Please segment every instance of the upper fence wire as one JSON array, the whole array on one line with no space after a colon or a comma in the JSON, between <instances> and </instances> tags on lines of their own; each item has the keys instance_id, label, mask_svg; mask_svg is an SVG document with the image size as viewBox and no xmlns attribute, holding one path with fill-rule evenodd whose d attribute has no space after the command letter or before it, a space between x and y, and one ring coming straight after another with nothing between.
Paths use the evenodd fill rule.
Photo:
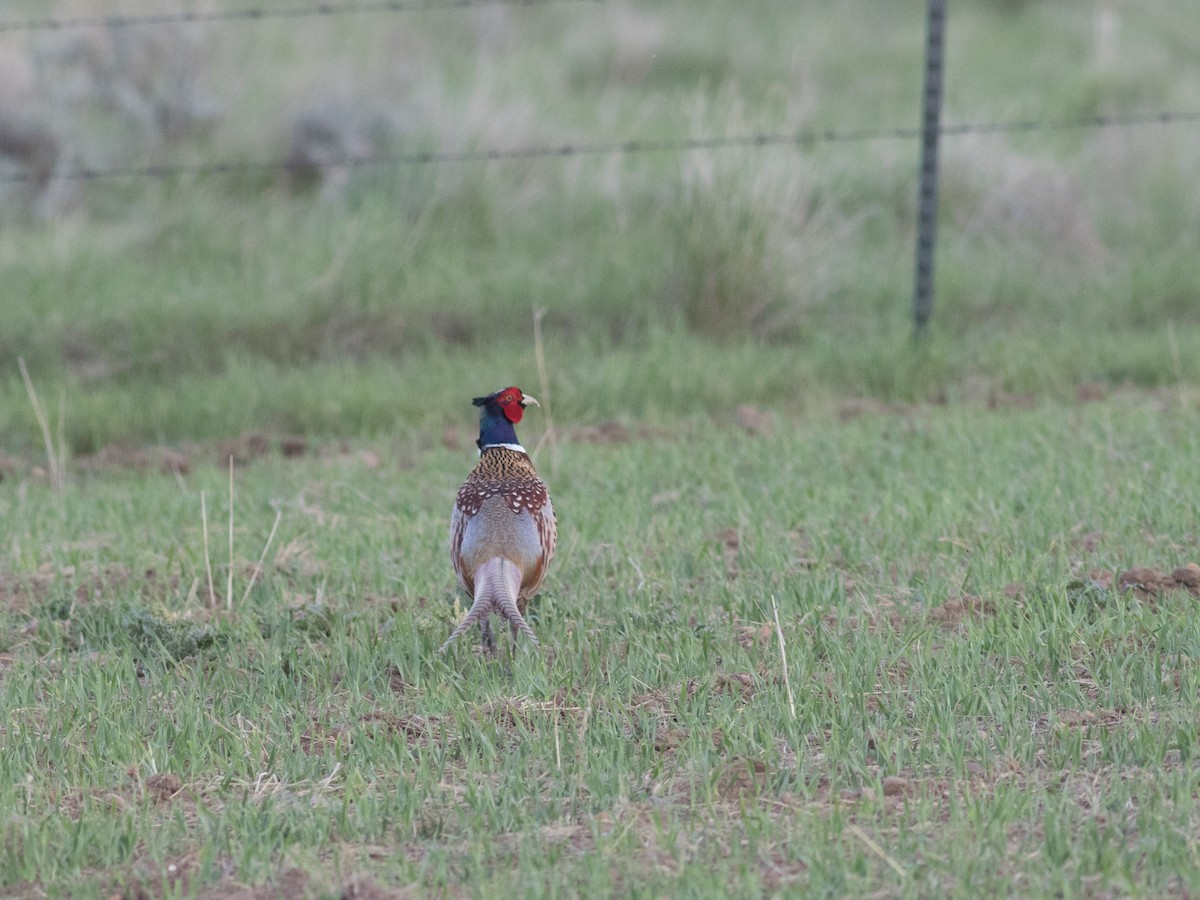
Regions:
<instances>
[{"instance_id":1,"label":"upper fence wire","mask_svg":"<svg viewBox=\"0 0 1200 900\"><path fill-rule=\"evenodd\" d=\"M267 7L223 10L158 12L146 14L32 18L19 20L0 21L0 32L47 30L65 30L96 27L111 28L286 19L332 16L464 9L491 6L533 7L567 3L600 5L608 0L365 0L365 2L321 3L291 7Z\"/></svg>"},{"instance_id":2,"label":"upper fence wire","mask_svg":"<svg viewBox=\"0 0 1200 900\"><path fill-rule=\"evenodd\" d=\"M497 161L612 154L634 154L784 146L804 147L822 143L917 139L922 130L914 127L887 128L844 130L818 130L795 133L768 133L662 140L633 139L607 142L551 144L508 148L496 147L457 151L420 151L345 157L326 163L307 163L318 167L334 169L389 165L416 165ZM951 124L939 128L940 135L952 136L1152 125L1200 122L1200 111L1154 111L1114 115L1099 115L1073 119L1037 120ZM93 180L113 178L165 178L190 175L215 175L242 172L287 170L296 164L286 159L265 160L230 160L191 164L154 164L100 168L83 167L54 173L53 178L72 180ZM22 182L38 176L25 171L0 172L0 182Z\"/></svg>"},{"instance_id":3,"label":"upper fence wire","mask_svg":"<svg viewBox=\"0 0 1200 900\"><path fill-rule=\"evenodd\" d=\"M491 147L454 151L415 151L340 158L327 163L309 163L320 168L356 168L369 166L462 163L613 154L631 154L788 146L804 147L824 143L919 139L923 131L918 127L881 127L877 128L809 130L789 133L773 132L674 139L630 139L581 143L567 142L515 147ZM185 10L132 15L53 17L0 21L0 33L24 31L58 31L74 29L177 25L443 10L461 10L489 6L540 7L561 4L604 5L608 0L364 0L360 2L320 3L302 6L190 11ZM943 136L1051 131L1200 122L1200 110L1160 110L1042 120L1032 119L943 125L938 131ZM220 160L198 163L161 163L98 168L83 166L53 173L54 179L91 180L114 178L157 178L290 169L295 164L286 159L264 160ZM44 179L46 174L20 170L0 172L0 183Z\"/></svg>"}]
</instances>

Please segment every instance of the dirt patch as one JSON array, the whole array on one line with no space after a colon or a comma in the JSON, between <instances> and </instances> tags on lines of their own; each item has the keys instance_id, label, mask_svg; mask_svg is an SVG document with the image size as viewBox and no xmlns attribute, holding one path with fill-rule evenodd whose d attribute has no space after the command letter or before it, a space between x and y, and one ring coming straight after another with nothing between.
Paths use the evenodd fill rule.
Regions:
<instances>
[{"instance_id":1,"label":"dirt patch","mask_svg":"<svg viewBox=\"0 0 1200 900\"><path fill-rule=\"evenodd\" d=\"M648 691L632 697L629 703L630 710L643 710L661 714L673 711L677 702L681 699L691 699L695 694L699 686L696 680L692 679L685 683L670 687Z\"/></svg>"},{"instance_id":2,"label":"dirt patch","mask_svg":"<svg viewBox=\"0 0 1200 900\"><path fill-rule=\"evenodd\" d=\"M687 729L664 722L659 722L656 728L654 743L654 750L660 754L671 754L686 742L690 734Z\"/></svg>"},{"instance_id":3,"label":"dirt patch","mask_svg":"<svg viewBox=\"0 0 1200 900\"><path fill-rule=\"evenodd\" d=\"M195 853L187 853L163 863L160 869L158 864L142 863L134 865L132 876L122 877L121 882L127 885L130 880L139 879L142 883L129 887L123 887L119 884L113 885L107 895L109 899L118 898L125 900L151 900L166 894L172 896L191 896L191 886L197 864ZM163 891L163 877L171 887L171 891ZM208 896L202 890L197 896Z\"/></svg>"},{"instance_id":4,"label":"dirt patch","mask_svg":"<svg viewBox=\"0 0 1200 900\"><path fill-rule=\"evenodd\" d=\"M265 435L258 433L251 433L232 440L223 442L218 446L216 462L220 467L228 467L231 457L235 465L241 466L272 454L272 440Z\"/></svg>"},{"instance_id":5,"label":"dirt patch","mask_svg":"<svg viewBox=\"0 0 1200 900\"><path fill-rule=\"evenodd\" d=\"M313 716L309 727L299 737L299 749L307 755L317 755L335 749L339 746L346 747L351 743L351 737L345 729L337 726L327 726L318 717Z\"/></svg>"},{"instance_id":6,"label":"dirt patch","mask_svg":"<svg viewBox=\"0 0 1200 900\"><path fill-rule=\"evenodd\" d=\"M960 627L970 619L994 615L996 611L995 604L974 595L964 595L947 601L930 610L929 619L944 628L951 629Z\"/></svg>"},{"instance_id":7,"label":"dirt patch","mask_svg":"<svg viewBox=\"0 0 1200 900\"><path fill-rule=\"evenodd\" d=\"M736 626L736 638L739 645L744 649L749 649L753 647L769 644L775 638L775 628L773 623L762 622L764 623L753 623Z\"/></svg>"},{"instance_id":8,"label":"dirt patch","mask_svg":"<svg viewBox=\"0 0 1200 900\"><path fill-rule=\"evenodd\" d=\"M1111 728L1121 723L1125 717L1125 711L1118 709L1100 709L1096 710L1086 709L1060 708L1051 715L1044 716L1037 721L1036 728L1040 730L1055 726L1067 729L1092 727L1103 728Z\"/></svg>"},{"instance_id":9,"label":"dirt patch","mask_svg":"<svg viewBox=\"0 0 1200 900\"><path fill-rule=\"evenodd\" d=\"M1003 590L1003 594L1008 600L1023 601L1025 597L1026 587L1023 583L1014 583L1005 584Z\"/></svg>"},{"instance_id":10,"label":"dirt patch","mask_svg":"<svg viewBox=\"0 0 1200 900\"><path fill-rule=\"evenodd\" d=\"M618 421L612 420L603 423L578 427L570 430L567 434L568 439L577 443L586 443L604 445L626 444L633 440L633 436L629 428Z\"/></svg>"},{"instance_id":11,"label":"dirt patch","mask_svg":"<svg viewBox=\"0 0 1200 900\"><path fill-rule=\"evenodd\" d=\"M350 441L342 439L317 445L303 436L290 435L272 436L254 433L217 444L215 451L211 444L189 446L188 451L197 458L215 457L214 461L220 469L227 469L231 456L236 467L246 466L257 460L278 456L287 459L316 458L325 463L359 462L368 468L375 469L380 467L382 460L378 453L369 449L355 449Z\"/></svg>"},{"instance_id":12,"label":"dirt patch","mask_svg":"<svg viewBox=\"0 0 1200 900\"><path fill-rule=\"evenodd\" d=\"M814 553L814 543L810 535L802 529L790 530L787 536L794 555L789 569L790 573L795 574L817 568L818 561Z\"/></svg>"},{"instance_id":13,"label":"dirt patch","mask_svg":"<svg viewBox=\"0 0 1200 900\"><path fill-rule=\"evenodd\" d=\"M58 567L46 562L34 574L25 576L0 574L0 605L14 611L25 611L56 596L70 597L72 603L81 605L111 598L113 594L133 592L141 599L161 600L178 594L181 582L178 575L167 575L148 567L139 576L123 565L111 564L82 574L72 566Z\"/></svg>"},{"instance_id":14,"label":"dirt patch","mask_svg":"<svg viewBox=\"0 0 1200 900\"><path fill-rule=\"evenodd\" d=\"M1184 590L1200 598L1200 565L1191 562L1168 573L1144 567L1137 567L1120 572L1116 577L1116 586L1121 591L1132 591L1145 600L1173 591Z\"/></svg>"},{"instance_id":15,"label":"dirt patch","mask_svg":"<svg viewBox=\"0 0 1200 900\"><path fill-rule=\"evenodd\" d=\"M660 714L673 714L678 702L691 700L704 684L692 678L685 682L656 690L648 691L630 698L629 709L644 710ZM757 694L760 683L751 672L719 672L713 675L711 697L732 696L748 701Z\"/></svg>"},{"instance_id":16,"label":"dirt patch","mask_svg":"<svg viewBox=\"0 0 1200 900\"><path fill-rule=\"evenodd\" d=\"M691 732L680 725L677 710L678 704L692 700L706 683L691 679L686 682L636 695L617 712L626 719L626 732L639 739L646 738L653 729L653 744L657 753L672 754L689 739ZM748 672L718 672L707 685L710 689L707 698L732 696L741 704L748 703L759 690L763 680ZM725 737L719 729L707 733L715 748L719 746ZM642 720L646 715L653 716L652 722L648 724Z\"/></svg>"},{"instance_id":17,"label":"dirt patch","mask_svg":"<svg viewBox=\"0 0 1200 900\"><path fill-rule=\"evenodd\" d=\"M158 600L177 595L180 591L182 583L179 575L162 573L154 568L146 568L137 576L122 566L106 566L101 574L85 577L75 590L76 602L102 599L107 592L136 590L140 598Z\"/></svg>"},{"instance_id":18,"label":"dirt patch","mask_svg":"<svg viewBox=\"0 0 1200 900\"><path fill-rule=\"evenodd\" d=\"M570 427L563 431L563 435L569 442L603 445L621 445L637 441L650 441L660 439L675 441L679 439L679 428L670 430L649 424L641 423L629 425L617 420L609 420L599 423Z\"/></svg>"},{"instance_id":19,"label":"dirt patch","mask_svg":"<svg viewBox=\"0 0 1200 900\"><path fill-rule=\"evenodd\" d=\"M173 800L183 791L183 783L180 777L172 773L166 772L153 775L146 779L145 786L146 795L158 803L163 803Z\"/></svg>"},{"instance_id":20,"label":"dirt patch","mask_svg":"<svg viewBox=\"0 0 1200 900\"><path fill-rule=\"evenodd\" d=\"M1086 591L1093 591L1106 592L1112 589L1115 573L1109 571L1097 569L1089 569L1082 578L1075 579L1068 583L1067 587L1069 592L1076 593Z\"/></svg>"},{"instance_id":21,"label":"dirt patch","mask_svg":"<svg viewBox=\"0 0 1200 900\"><path fill-rule=\"evenodd\" d=\"M360 720L367 736L374 737L377 731L382 730L385 735L402 738L409 747L422 746L434 741L443 741L447 739L448 733L442 718L437 716L423 716L415 714L395 715L379 709L361 716Z\"/></svg>"},{"instance_id":22,"label":"dirt patch","mask_svg":"<svg viewBox=\"0 0 1200 900\"><path fill-rule=\"evenodd\" d=\"M735 672L729 673L721 672L716 676L714 684L713 693L717 695L729 694L747 701L754 696L758 689L754 675L747 672Z\"/></svg>"},{"instance_id":23,"label":"dirt patch","mask_svg":"<svg viewBox=\"0 0 1200 900\"><path fill-rule=\"evenodd\" d=\"M829 628L841 631L854 631L865 628L871 634L885 628L891 631L900 631L906 623L906 617L893 599L877 594L873 604L861 612L842 617L832 612L823 614L821 620ZM846 579L848 593L857 587L851 579ZM864 607L870 601L864 601Z\"/></svg>"},{"instance_id":24,"label":"dirt patch","mask_svg":"<svg viewBox=\"0 0 1200 900\"><path fill-rule=\"evenodd\" d=\"M295 538L279 547L274 556L273 560L275 571L296 580L311 580L323 575L326 570L325 564L319 559L314 544L301 538Z\"/></svg>"},{"instance_id":25,"label":"dirt patch","mask_svg":"<svg viewBox=\"0 0 1200 900\"><path fill-rule=\"evenodd\" d=\"M369 451L354 452L346 441L315 449L310 439L300 435L269 435L258 431L215 443L184 443L177 447L158 446L142 447L118 443L105 446L93 453L75 455L70 466L83 472L94 473L115 470L133 471L141 473L188 474L197 460L210 460L220 468L227 468L231 457L236 466L245 466L257 460L277 456L289 459L303 458L316 452L324 458L343 458L356 455L372 469L379 465L379 457ZM12 457L0 457L0 479L5 475L5 461L11 466L10 475L29 466Z\"/></svg>"},{"instance_id":26,"label":"dirt patch","mask_svg":"<svg viewBox=\"0 0 1200 900\"><path fill-rule=\"evenodd\" d=\"M0 481L14 477L25 468L24 462L16 457L0 453Z\"/></svg>"},{"instance_id":27,"label":"dirt patch","mask_svg":"<svg viewBox=\"0 0 1200 900\"><path fill-rule=\"evenodd\" d=\"M119 784L106 788L101 787L88 790L72 790L61 795L58 800L58 808L74 820L78 820L87 804L97 804L111 810L124 812L132 810L142 804L149 803L155 806L180 803L184 804L185 815L195 811L195 800L180 777L172 773L156 773L142 780L137 771L131 768L127 773L128 778Z\"/></svg>"},{"instance_id":28,"label":"dirt patch","mask_svg":"<svg viewBox=\"0 0 1200 900\"><path fill-rule=\"evenodd\" d=\"M287 436L279 439L279 451L284 457L293 458L307 454L309 447L309 443L307 439L299 436Z\"/></svg>"},{"instance_id":29,"label":"dirt patch","mask_svg":"<svg viewBox=\"0 0 1200 900\"><path fill-rule=\"evenodd\" d=\"M884 797L900 797L907 796L913 792L914 785L908 778L892 775L883 778L881 784L881 790Z\"/></svg>"},{"instance_id":30,"label":"dirt patch","mask_svg":"<svg viewBox=\"0 0 1200 900\"><path fill-rule=\"evenodd\" d=\"M1032 409L1037 406L1039 399L1037 395L1031 392L1014 393L993 386L987 393L985 404L987 409L991 410L1006 409Z\"/></svg>"},{"instance_id":31,"label":"dirt patch","mask_svg":"<svg viewBox=\"0 0 1200 900\"><path fill-rule=\"evenodd\" d=\"M187 453L164 446L145 448L122 445L109 445L92 454L77 456L72 461L72 465L85 472L100 472L114 469L141 472L158 472L162 474L187 474L191 468L191 458Z\"/></svg>"},{"instance_id":32,"label":"dirt patch","mask_svg":"<svg viewBox=\"0 0 1200 900\"><path fill-rule=\"evenodd\" d=\"M717 778L715 787L718 798L725 801L738 802L763 795L770 789L772 779L775 773L763 760L756 758L733 758L725 765Z\"/></svg>"},{"instance_id":33,"label":"dirt patch","mask_svg":"<svg viewBox=\"0 0 1200 900\"><path fill-rule=\"evenodd\" d=\"M406 696L421 693L419 689L405 680L401 671L396 665L392 664L387 667L387 673L390 691L398 698L402 698Z\"/></svg>"},{"instance_id":34,"label":"dirt patch","mask_svg":"<svg viewBox=\"0 0 1200 900\"><path fill-rule=\"evenodd\" d=\"M32 605L51 595L55 582L54 572L44 575L40 571L36 575L21 577L15 576L5 573L0 573L0 606L13 611L26 611Z\"/></svg>"},{"instance_id":35,"label":"dirt patch","mask_svg":"<svg viewBox=\"0 0 1200 900\"><path fill-rule=\"evenodd\" d=\"M524 697L507 697L491 701L476 707L473 711L475 718L480 721L488 721L506 730L527 729L535 719L557 717L560 723L572 721L585 712L581 707L562 703L557 699L550 701L533 701Z\"/></svg>"},{"instance_id":36,"label":"dirt patch","mask_svg":"<svg viewBox=\"0 0 1200 900\"><path fill-rule=\"evenodd\" d=\"M747 404L742 404L736 408L733 418L735 423L743 430L752 436L763 437L770 437L775 431L777 422L775 414L769 411Z\"/></svg>"},{"instance_id":37,"label":"dirt patch","mask_svg":"<svg viewBox=\"0 0 1200 900\"><path fill-rule=\"evenodd\" d=\"M735 553L740 549L740 539L738 530L735 528L725 528L713 535L713 539L717 542L722 545L723 549Z\"/></svg>"},{"instance_id":38,"label":"dirt patch","mask_svg":"<svg viewBox=\"0 0 1200 900\"><path fill-rule=\"evenodd\" d=\"M1074 596L1097 598L1113 589L1122 593L1132 593L1140 599L1151 603L1164 595L1182 591L1200 598L1200 565L1189 563L1169 572L1146 567L1136 567L1117 572L1101 569L1090 569L1084 575L1069 582L1066 589Z\"/></svg>"},{"instance_id":39,"label":"dirt patch","mask_svg":"<svg viewBox=\"0 0 1200 900\"><path fill-rule=\"evenodd\" d=\"M1097 530L1092 530L1085 533L1077 534L1070 538L1069 545L1075 551L1086 553L1093 553L1105 539L1104 533Z\"/></svg>"},{"instance_id":40,"label":"dirt patch","mask_svg":"<svg viewBox=\"0 0 1200 900\"><path fill-rule=\"evenodd\" d=\"M340 900L409 900L423 895L416 885L407 886L403 888L392 888L382 886L368 879L352 878L349 884L347 884L340 895Z\"/></svg>"},{"instance_id":41,"label":"dirt patch","mask_svg":"<svg viewBox=\"0 0 1200 900\"><path fill-rule=\"evenodd\" d=\"M298 868L290 868L278 874L268 883L253 887L241 884L230 877L202 888L197 895L198 900L280 900L318 895L322 894L309 875ZM136 896L138 900L149 898L149 894L143 893Z\"/></svg>"},{"instance_id":42,"label":"dirt patch","mask_svg":"<svg viewBox=\"0 0 1200 900\"><path fill-rule=\"evenodd\" d=\"M741 544L740 534L736 528L726 528L719 531L713 536L713 540L719 545L721 551L727 580L735 580L739 574L738 560Z\"/></svg>"},{"instance_id":43,"label":"dirt patch","mask_svg":"<svg viewBox=\"0 0 1200 900\"><path fill-rule=\"evenodd\" d=\"M882 416L893 411L892 407L880 400L873 398L852 398L838 403L837 414L839 421L846 422L853 420L865 415Z\"/></svg>"}]
</instances>

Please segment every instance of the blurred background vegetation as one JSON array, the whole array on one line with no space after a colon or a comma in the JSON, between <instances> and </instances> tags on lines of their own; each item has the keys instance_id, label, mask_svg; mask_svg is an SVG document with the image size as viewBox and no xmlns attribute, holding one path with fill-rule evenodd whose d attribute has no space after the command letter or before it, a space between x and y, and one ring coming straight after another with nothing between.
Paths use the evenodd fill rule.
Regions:
<instances>
[{"instance_id":1,"label":"blurred background vegetation","mask_svg":"<svg viewBox=\"0 0 1200 900\"><path fill-rule=\"evenodd\" d=\"M1200 382L1200 126L1194 122L957 136L944 139L936 304L930 338L914 346L909 318L918 144L910 137L766 147L351 167L337 165L353 157L623 141L912 127L918 123L925 5L920 2L609 2L252 18L189 25L0 30L0 177L0 448L22 454L42 445L16 362L22 356L70 451L219 438L251 431L345 435L432 429L461 418L462 399L513 381L536 388L532 319L540 310L549 385L565 422L720 414L746 402L814 416L848 402L1001 402L1096 396L1127 385L1185 390ZM944 123L1066 119L1138 111L1200 111L1200 34L1187 1L961 0L950 9ZM158 3L0 0L0 21L163 12ZM280 161L281 165L158 177L60 178L64 171ZM279 0L211 0L181 6L197 13L290 7Z\"/></svg>"}]
</instances>

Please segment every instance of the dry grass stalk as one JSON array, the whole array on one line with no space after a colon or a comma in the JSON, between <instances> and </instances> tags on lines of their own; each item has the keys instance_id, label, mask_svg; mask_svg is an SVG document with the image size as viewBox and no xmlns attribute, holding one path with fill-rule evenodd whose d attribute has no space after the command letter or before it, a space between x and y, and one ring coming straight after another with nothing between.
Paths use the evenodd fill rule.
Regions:
<instances>
[{"instance_id":1,"label":"dry grass stalk","mask_svg":"<svg viewBox=\"0 0 1200 900\"><path fill-rule=\"evenodd\" d=\"M231 454L228 460L229 484L229 515L228 538L228 562L226 604L227 611L232 609L232 588L234 564L233 548L234 536L234 500L233 471L234 461Z\"/></svg>"},{"instance_id":2,"label":"dry grass stalk","mask_svg":"<svg viewBox=\"0 0 1200 900\"><path fill-rule=\"evenodd\" d=\"M902 878L907 877L907 871L873 839L855 824L849 824L848 830L891 868Z\"/></svg>"},{"instance_id":3,"label":"dry grass stalk","mask_svg":"<svg viewBox=\"0 0 1200 900\"><path fill-rule=\"evenodd\" d=\"M282 510L276 510L276 515L275 520L257 564L254 569L241 599L243 605L248 597L263 567L265 559L275 535L282 516Z\"/></svg>"},{"instance_id":4,"label":"dry grass stalk","mask_svg":"<svg viewBox=\"0 0 1200 900\"><path fill-rule=\"evenodd\" d=\"M784 682L787 694L791 718L796 719L794 696L790 683L785 642L780 622L776 599L773 594L771 597L777 635L780 648Z\"/></svg>"},{"instance_id":5,"label":"dry grass stalk","mask_svg":"<svg viewBox=\"0 0 1200 900\"><path fill-rule=\"evenodd\" d=\"M536 363L539 377L540 401L546 419L546 430L534 449L535 454L543 442L548 442L550 446L550 474L553 479L556 470L557 454L557 437L554 427L550 403L547 368L546 367L541 325L546 309L535 309L533 316L533 326Z\"/></svg>"},{"instance_id":6,"label":"dry grass stalk","mask_svg":"<svg viewBox=\"0 0 1200 900\"><path fill-rule=\"evenodd\" d=\"M1172 358L1173 367L1176 378L1179 401L1181 412L1186 410L1187 404L1180 353L1175 333L1173 322L1167 322L1167 336Z\"/></svg>"},{"instance_id":7,"label":"dry grass stalk","mask_svg":"<svg viewBox=\"0 0 1200 900\"><path fill-rule=\"evenodd\" d=\"M214 609L216 605L215 594L209 548L209 539L205 495L202 490L200 494L201 503L203 546L209 596L209 608Z\"/></svg>"},{"instance_id":8,"label":"dry grass stalk","mask_svg":"<svg viewBox=\"0 0 1200 900\"><path fill-rule=\"evenodd\" d=\"M59 446L56 452L47 414L43 405L35 390L23 357L18 357L18 364L35 417L41 431L47 455L50 478L55 492L61 497L65 487L65 445L63 427L65 400L65 393L60 395L58 432L59 436Z\"/></svg>"},{"instance_id":9,"label":"dry grass stalk","mask_svg":"<svg viewBox=\"0 0 1200 900\"><path fill-rule=\"evenodd\" d=\"M559 719L557 705L557 695L554 699L553 722L555 749L556 769L560 771L562 767L561 756L561 748L559 730Z\"/></svg>"}]
</instances>

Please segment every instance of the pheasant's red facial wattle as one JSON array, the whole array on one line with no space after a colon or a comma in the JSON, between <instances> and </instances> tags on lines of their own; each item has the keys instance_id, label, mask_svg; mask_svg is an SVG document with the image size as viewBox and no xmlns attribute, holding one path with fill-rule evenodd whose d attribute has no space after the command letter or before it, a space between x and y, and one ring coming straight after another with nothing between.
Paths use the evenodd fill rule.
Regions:
<instances>
[{"instance_id":1,"label":"pheasant's red facial wattle","mask_svg":"<svg viewBox=\"0 0 1200 900\"><path fill-rule=\"evenodd\" d=\"M519 389L512 387L500 392L496 399L506 417L511 423L516 424L521 421L523 414L523 408L522 403L523 395Z\"/></svg>"}]
</instances>

